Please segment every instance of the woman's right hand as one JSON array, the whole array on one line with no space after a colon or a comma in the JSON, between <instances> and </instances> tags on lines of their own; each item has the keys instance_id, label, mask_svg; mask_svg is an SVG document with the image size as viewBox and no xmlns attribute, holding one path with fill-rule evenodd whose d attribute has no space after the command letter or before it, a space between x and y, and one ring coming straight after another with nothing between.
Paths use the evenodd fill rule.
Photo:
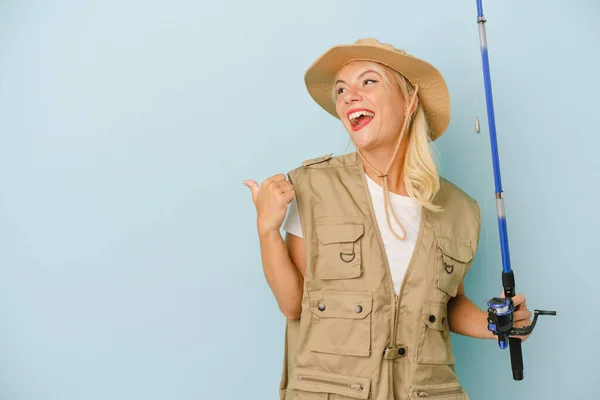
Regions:
<instances>
[{"instance_id":1,"label":"woman's right hand","mask_svg":"<svg viewBox=\"0 0 600 400\"><path fill-rule=\"evenodd\" d=\"M244 185L250 188L253 202L257 211L257 223L259 235L268 234L272 232L279 232L286 216L288 206L294 198L295 194L293 185L286 179L286 175L282 174L277 174L267 179L259 186L257 182L250 180L243 181Z\"/></svg>"}]
</instances>

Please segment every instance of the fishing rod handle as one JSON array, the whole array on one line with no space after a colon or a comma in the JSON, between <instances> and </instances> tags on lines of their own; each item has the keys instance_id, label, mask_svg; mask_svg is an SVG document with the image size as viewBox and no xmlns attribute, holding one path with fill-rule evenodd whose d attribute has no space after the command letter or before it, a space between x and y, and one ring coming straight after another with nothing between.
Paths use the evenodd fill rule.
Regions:
<instances>
[{"instance_id":1,"label":"fishing rod handle","mask_svg":"<svg viewBox=\"0 0 600 400\"><path fill-rule=\"evenodd\" d=\"M523 380L524 376L523 371L522 344L522 339L510 337L509 340L509 344L511 360L512 371L514 380L519 381Z\"/></svg>"},{"instance_id":2,"label":"fishing rod handle","mask_svg":"<svg viewBox=\"0 0 600 400\"><path fill-rule=\"evenodd\" d=\"M511 359L511 363L513 375L513 379L518 381L523 380L524 376L523 373L522 342L519 338L509 337L509 346ZM506 298L513 298L516 294L514 273L512 270L509 272L502 272L502 281Z\"/></svg>"}]
</instances>

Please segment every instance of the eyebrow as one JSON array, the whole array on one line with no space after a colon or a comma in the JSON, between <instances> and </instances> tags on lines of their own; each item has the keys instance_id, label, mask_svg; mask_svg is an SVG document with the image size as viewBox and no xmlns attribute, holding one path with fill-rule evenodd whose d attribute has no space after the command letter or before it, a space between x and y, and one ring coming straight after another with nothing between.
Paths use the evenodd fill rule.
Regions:
<instances>
[{"instance_id":1,"label":"eyebrow","mask_svg":"<svg viewBox=\"0 0 600 400\"><path fill-rule=\"evenodd\" d=\"M357 79L359 79L363 76L371 72L378 74L377 73L377 72L371 69L370 69L363 72L359 75ZM347 83L343 80L337 80L335 84L336 86L338 83L342 83L346 84Z\"/></svg>"}]
</instances>

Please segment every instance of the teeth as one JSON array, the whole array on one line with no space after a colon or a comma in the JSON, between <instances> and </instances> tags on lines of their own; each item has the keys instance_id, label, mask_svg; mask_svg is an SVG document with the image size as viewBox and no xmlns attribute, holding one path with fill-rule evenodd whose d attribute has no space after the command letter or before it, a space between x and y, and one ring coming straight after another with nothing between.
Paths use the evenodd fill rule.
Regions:
<instances>
[{"instance_id":1,"label":"teeth","mask_svg":"<svg viewBox=\"0 0 600 400\"><path fill-rule=\"evenodd\" d=\"M373 118L375 114L371 112L363 110L359 111L357 111L349 115L349 119L352 120L354 120L359 117L365 115L363 116L367 116Z\"/></svg>"}]
</instances>

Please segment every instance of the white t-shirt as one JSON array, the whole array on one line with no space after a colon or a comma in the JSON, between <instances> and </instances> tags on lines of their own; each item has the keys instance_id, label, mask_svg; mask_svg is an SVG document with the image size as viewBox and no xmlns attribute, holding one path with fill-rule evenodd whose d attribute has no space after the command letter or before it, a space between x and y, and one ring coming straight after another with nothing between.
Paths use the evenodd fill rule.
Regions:
<instances>
[{"instance_id":1,"label":"white t-shirt","mask_svg":"<svg viewBox=\"0 0 600 400\"><path fill-rule=\"evenodd\" d=\"M389 262L392 279L396 293L398 294L416 243L420 225L422 206L416 201L409 197L400 195L390 192L390 201L397 217L402 222L406 232L405 240L400 240L390 231L386 219L383 188L366 174L368 186L373 202L373 206ZM282 227L285 231L302 238L303 236L296 200L295 198L290 204ZM389 218L395 232L401 235L402 231L390 213Z\"/></svg>"}]
</instances>

